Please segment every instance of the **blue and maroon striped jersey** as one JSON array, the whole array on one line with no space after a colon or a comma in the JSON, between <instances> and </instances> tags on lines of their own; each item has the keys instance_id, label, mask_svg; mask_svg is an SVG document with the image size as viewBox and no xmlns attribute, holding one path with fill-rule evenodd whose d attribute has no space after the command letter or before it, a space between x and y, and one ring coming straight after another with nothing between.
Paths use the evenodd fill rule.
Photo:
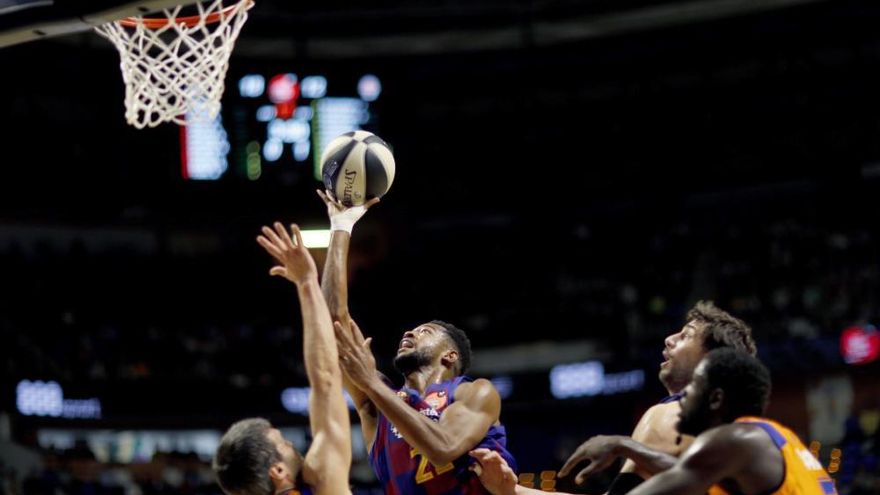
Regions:
<instances>
[{"instance_id":1,"label":"blue and maroon striped jersey","mask_svg":"<svg viewBox=\"0 0 880 495\"><path fill-rule=\"evenodd\" d=\"M386 495L461 495L488 494L475 474L467 469L475 461L466 454L445 466L435 466L406 442L387 418L380 413L378 418L377 433L370 454L370 462L378 478L385 488ZM423 397L417 391L404 387L397 392L399 397L428 418L438 422L444 410L453 403L456 388L462 383L473 379L462 376L451 380L428 386ZM492 425L486 435L475 448L486 448L497 451L507 462L513 470L517 469L515 460L507 449L505 428L501 425Z\"/></svg>"}]
</instances>

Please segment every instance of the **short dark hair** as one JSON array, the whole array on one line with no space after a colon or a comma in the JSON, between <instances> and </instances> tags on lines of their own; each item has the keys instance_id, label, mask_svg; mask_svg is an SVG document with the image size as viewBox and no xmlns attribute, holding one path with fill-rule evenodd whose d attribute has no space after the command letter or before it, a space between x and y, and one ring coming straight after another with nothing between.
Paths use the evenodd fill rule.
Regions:
<instances>
[{"instance_id":1,"label":"short dark hair","mask_svg":"<svg viewBox=\"0 0 880 495\"><path fill-rule=\"evenodd\" d=\"M225 493L237 495L273 495L275 488L269 474L270 467L281 460L281 456L276 447L268 438L267 433L273 427L267 420L260 418L249 418L237 422L230 427L221 439L213 460L212 467L217 477L218 483Z\"/></svg>"},{"instance_id":2,"label":"short dark hair","mask_svg":"<svg viewBox=\"0 0 880 495\"><path fill-rule=\"evenodd\" d=\"M442 327L447 335L454 344L459 355L458 366L458 375L464 374L470 368L472 354L470 341L465 332L461 329L452 324L439 320L432 320L431 323Z\"/></svg>"},{"instance_id":3,"label":"short dark hair","mask_svg":"<svg viewBox=\"0 0 880 495\"><path fill-rule=\"evenodd\" d=\"M707 379L708 391L718 388L723 390L727 417L723 418L725 422L731 422L742 416L760 416L764 414L771 390L771 378L768 370L758 359L746 353L728 347L710 351L704 358L704 367Z\"/></svg>"},{"instance_id":4,"label":"short dark hair","mask_svg":"<svg viewBox=\"0 0 880 495\"><path fill-rule=\"evenodd\" d=\"M703 325L703 346L708 351L719 348L728 347L744 352L754 356L757 350L750 325L714 305L713 301L698 301L692 309L687 313L686 321L695 321Z\"/></svg>"}]
</instances>

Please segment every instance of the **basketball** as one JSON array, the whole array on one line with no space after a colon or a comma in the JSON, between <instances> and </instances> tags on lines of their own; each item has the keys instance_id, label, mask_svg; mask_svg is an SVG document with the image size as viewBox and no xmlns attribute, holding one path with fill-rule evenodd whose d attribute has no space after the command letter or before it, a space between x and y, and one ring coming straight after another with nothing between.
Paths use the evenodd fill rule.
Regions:
<instances>
[{"instance_id":1,"label":"basketball","mask_svg":"<svg viewBox=\"0 0 880 495\"><path fill-rule=\"evenodd\" d=\"M358 206L373 198L382 197L388 190L393 182L395 171L395 161L389 146L379 137L367 131L358 130L341 135L330 142L320 159L322 180L326 189L330 191L346 206Z\"/></svg>"}]
</instances>

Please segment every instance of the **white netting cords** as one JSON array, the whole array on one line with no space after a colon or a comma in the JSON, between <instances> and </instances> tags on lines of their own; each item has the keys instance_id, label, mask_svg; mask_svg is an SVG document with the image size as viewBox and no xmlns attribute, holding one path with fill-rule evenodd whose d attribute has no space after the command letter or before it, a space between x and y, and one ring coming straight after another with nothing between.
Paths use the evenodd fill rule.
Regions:
<instances>
[{"instance_id":1,"label":"white netting cords","mask_svg":"<svg viewBox=\"0 0 880 495\"><path fill-rule=\"evenodd\" d=\"M197 4L199 14L185 19L179 17L182 6L163 11L165 19L135 17L108 23L94 29L112 42L120 53L120 65L126 89L125 101L127 122L137 128L154 127L164 122L173 122L184 125L188 114L191 119L206 120L213 119L219 111L230 55L241 28L247 19L247 11L253 4L253 0L237 0L237 4L223 8L223 0L213 0L206 6L201 3Z\"/></svg>"}]
</instances>

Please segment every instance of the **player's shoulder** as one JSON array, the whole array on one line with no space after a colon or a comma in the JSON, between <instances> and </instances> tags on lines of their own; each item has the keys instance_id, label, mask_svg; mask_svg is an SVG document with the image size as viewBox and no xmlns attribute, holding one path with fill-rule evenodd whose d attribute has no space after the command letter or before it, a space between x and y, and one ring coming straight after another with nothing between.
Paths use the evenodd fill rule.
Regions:
<instances>
[{"instance_id":1,"label":"player's shoulder","mask_svg":"<svg viewBox=\"0 0 880 495\"><path fill-rule=\"evenodd\" d=\"M657 404L648 409L639 420L631 435L633 439L654 449L658 449L674 455L679 455L688 444L682 444L677 441L679 437L676 428L679 418L680 407L676 404Z\"/></svg>"},{"instance_id":2,"label":"player's shoulder","mask_svg":"<svg viewBox=\"0 0 880 495\"><path fill-rule=\"evenodd\" d=\"M467 378L459 383L456 388L456 393L462 392L465 393L476 393L482 391L490 390L494 391L496 390L494 385L491 381L484 378L471 379Z\"/></svg>"},{"instance_id":3,"label":"player's shoulder","mask_svg":"<svg viewBox=\"0 0 880 495\"><path fill-rule=\"evenodd\" d=\"M674 424L678 422L679 414L681 410L680 404L677 402L659 403L652 406L645 411L639 421L639 425L645 428L658 427L665 430L672 426L674 430Z\"/></svg>"},{"instance_id":4,"label":"player's shoulder","mask_svg":"<svg viewBox=\"0 0 880 495\"><path fill-rule=\"evenodd\" d=\"M712 428L700 434L694 443L694 447L706 450L726 450L732 452L747 452L766 447L768 437L761 428L755 425L746 423L729 423Z\"/></svg>"},{"instance_id":5,"label":"player's shoulder","mask_svg":"<svg viewBox=\"0 0 880 495\"><path fill-rule=\"evenodd\" d=\"M678 415L681 410L680 401L672 401L670 402L666 402L655 404L647 409L643 416L651 417L660 416L664 416L670 414Z\"/></svg>"},{"instance_id":6,"label":"player's shoulder","mask_svg":"<svg viewBox=\"0 0 880 495\"><path fill-rule=\"evenodd\" d=\"M489 399L500 399L498 392L493 383L489 380L482 378L477 378L479 379L463 381L458 385L454 393L456 400L480 399L484 400Z\"/></svg>"}]
</instances>

